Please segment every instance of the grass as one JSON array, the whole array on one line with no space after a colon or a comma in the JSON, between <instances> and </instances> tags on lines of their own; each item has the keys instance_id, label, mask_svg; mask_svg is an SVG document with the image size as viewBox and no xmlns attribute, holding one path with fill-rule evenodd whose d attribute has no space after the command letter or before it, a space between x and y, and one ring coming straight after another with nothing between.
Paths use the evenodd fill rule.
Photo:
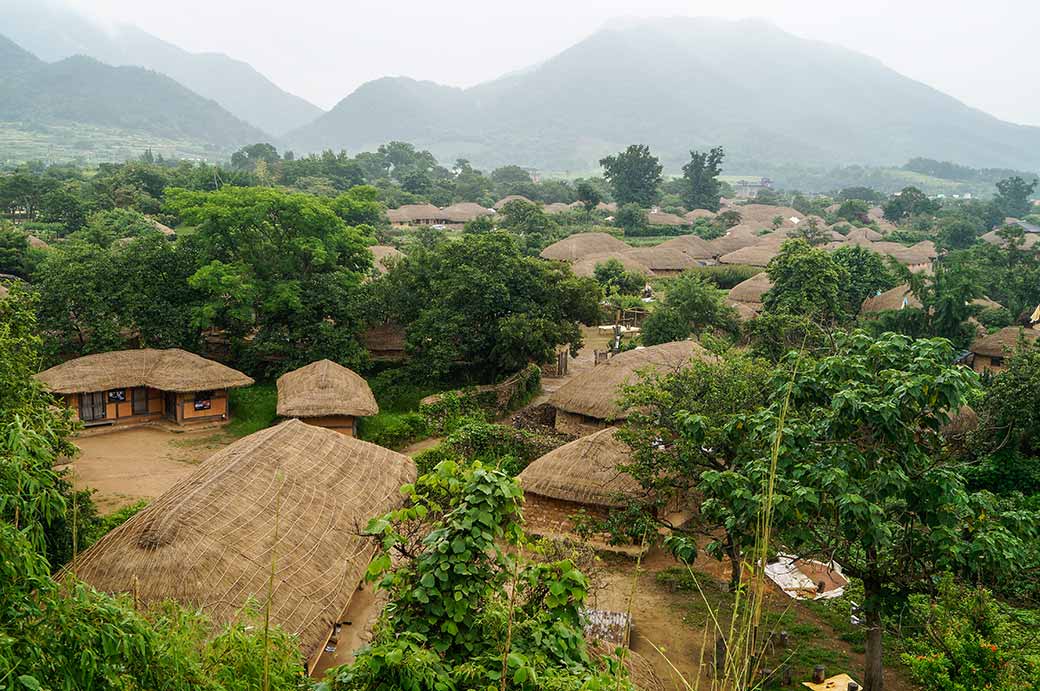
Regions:
<instances>
[{"instance_id":1,"label":"grass","mask_svg":"<svg viewBox=\"0 0 1040 691\"><path fill-rule=\"evenodd\" d=\"M231 420L227 426L227 432L236 437L243 437L270 426L276 420L277 396L277 390L274 382L258 383L249 387L230 390Z\"/></svg>"}]
</instances>

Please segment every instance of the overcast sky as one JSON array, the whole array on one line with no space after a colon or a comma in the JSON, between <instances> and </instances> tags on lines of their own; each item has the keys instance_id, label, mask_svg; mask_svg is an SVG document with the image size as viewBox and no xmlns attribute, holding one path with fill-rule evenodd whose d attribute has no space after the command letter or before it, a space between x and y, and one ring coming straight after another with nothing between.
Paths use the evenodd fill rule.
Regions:
<instances>
[{"instance_id":1,"label":"overcast sky","mask_svg":"<svg viewBox=\"0 0 1040 691\"><path fill-rule=\"evenodd\" d=\"M1040 24L1040 3L1035 0L737 0L525 0L506 2L495 0L176 0L67 0L72 5L107 20L130 23L189 50L222 52L246 61L287 90L328 109L364 81L387 75L402 75L465 87L543 60L592 33L610 18L628 16L686 16L762 17L797 35L832 42L872 55L897 70L1007 120L1040 126L1040 67L1035 50Z\"/></svg>"}]
</instances>

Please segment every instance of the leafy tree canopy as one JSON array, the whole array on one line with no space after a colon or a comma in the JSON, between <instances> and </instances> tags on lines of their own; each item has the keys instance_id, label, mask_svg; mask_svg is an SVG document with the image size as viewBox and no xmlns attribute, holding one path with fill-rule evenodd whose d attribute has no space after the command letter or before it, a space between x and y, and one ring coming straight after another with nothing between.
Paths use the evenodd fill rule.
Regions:
<instances>
[{"instance_id":1,"label":"leafy tree canopy","mask_svg":"<svg viewBox=\"0 0 1040 691\"><path fill-rule=\"evenodd\" d=\"M663 168L656 157L651 154L648 145L631 145L624 151L601 159L600 164L604 170L604 176L612 188L615 201L620 205L634 203L645 209L651 206L658 200Z\"/></svg>"}]
</instances>

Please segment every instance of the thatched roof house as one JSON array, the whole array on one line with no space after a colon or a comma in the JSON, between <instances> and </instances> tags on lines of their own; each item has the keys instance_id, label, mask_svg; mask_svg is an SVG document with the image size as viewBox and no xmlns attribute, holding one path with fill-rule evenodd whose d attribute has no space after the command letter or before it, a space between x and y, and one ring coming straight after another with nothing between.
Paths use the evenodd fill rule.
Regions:
<instances>
[{"instance_id":1,"label":"thatched roof house","mask_svg":"<svg viewBox=\"0 0 1040 691\"><path fill-rule=\"evenodd\" d=\"M402 325L391 322L387 322L367 327L358 337L359 342L368 352L370 358L377 361L399 361L407 358L406 345L406 331Z\"/></svg>"},{"instance_id":2,"label":"thatched roof house","mask_svg":"<svg viewBox=\"0 0 1040 691\"><path fill-rule=\"evenodd\" d=\"M389 265L395 261L402 259L405 255L394 247L387 245L375 245L368 248L373 253L374 261L374 267L380 273L385 273Z\"/></svg>"},{"instance_id":3,"label":"thatched roof house","mask_svg":"<svg viewBox=\"0 0 1040 691\"><path fill-rule=\"evenodd\" d=\"M596 210L611 213L616 213L618 210L618 205L614 202L604 202L600 201L596 206Z\"/></svg>"},{"instance_id":4,"label":"thatched roof house","mask_svg":"<svg viewBox=\"0 0 1040 691\"><path fill-rule=\"evenodd\" d=\"M299 418L310 424L326 427L351 436L357 436L357 418L378 414L379 410L376 400L366 380L351 370L325 358L285 374L277 379L277 414L282 417Z\"/></svg>"},{"instance_id":5,"label":"thatched roof house","mask_svg":"<svg viewBox=\"0 0 1040 691\"><path fill-rule=\"evenodd\" d=\"M870 228L864 227L862 228L856 228L849 231L846 237L849 241L863 240L870 242L875 242L882 241L885 236Z\"/></svg>"},{"instance_id":6,"label":"thatched roof house","mask_svg":"<svg viewBox=\"0 0 1040 691\"><path fill-rule=\"evenodd\" d=\"M176 231L168 226L153 218L149 218L149 220L158 231L171 240L176 237Z\"/></svg>"},{"instance_id":7,"label":"thatched roof house","mask_svg":"<svg viewBox=\"0 0 1040 691\"><path fill-rule=\"evenodd\" d=\"M687 269L703 265L703 262L699 261L682 251L670 248L658 247L636 247L625 250L622 254L644 264L657 275L661 276L676 275Z\"/></svg>"},{"instance_id":8,"label":"thatched roof house","mask_svg":"<svg viewBox=\"0 0 1040 691\"><path fill-rule=\"evenodd\" d=\"M933 261L937 256L936 246L930 241L923 241L909 247L895 242L882 241L871 243L870 248L877 252L892 257L898 262L906 266L912 271L929 271Z\"/></svg>"},{"instance_id":9,"label":"thatched roof house","mask_svg":"<svg viewBox=\"0 0 1040 691\"><path fill-rule=\"evenodd\" d=\"M588 369L573 377L550 396L549 403L556 408L556 428L565 433L583 435L609 426L608 422L625 419L628 414L616 404L622 394L621 387L638 383L639 377L638 373L644 370L663 372L678 370L695 358L705 360L712 357L702 346L692 341L677 341L623 352L616 355L604 363Z\"/></svg>"},{"instance_id":10,"label":"thatched roof house","mask_svg":"<svg viewBox=\"0 0 1040 691\"><path fill-rule=\"evenodd\" d=\"M571 211L575 208L568 204L560 203L557 202L544 205L543 210L546 214L553 214Z\"/></svg>"},{"instance_id":11,"label":"thatched roof house","mask_svg":"<svg viewBox=\"0 0 1040 691\"><path fill-rule=\"evenodd\" d=\"M782 227L793 228L805 220L805 215L791 207L776 206L761 204L747 204L735 208L741 216L742 222L764 227L771 227L774 218L778 216L783 220Z\"/></svg>"},{"instance_id":12,"label":"thatched roof house","mask_svg":"<svg viewBox=\"0 0 1040 691\"><path fill-rule=\"evenodd\" d=\"M909 284L902 284L889 290L865 299L861 307L860 314L870 314L885 311L907 309L921 309L923 306L919 299L911 292Z\"/></svg>"},{"instance_id":13,"label":"thatched roof house","mask_svg":"<svg viewBox=\"0 0 1040 691\"><path fill-rule=\"evenodd\" d=\"M761 305L763 301L765 293L771 289L772 285L767 272L764 271L734 286L727 295L730 300Z\"/></svg>"},{"instance_id":14,"label":"thatched roof house","mask_svg":"<svg viewBox=\"0 0 1040 691\"><path fill-rule=\"evenodd\" d=\"M667 226L671 227L680 226L687 226L691 223L683 217L663 211L655 211L651 210L647 215L647 221L649 225Z\"/></svg>"},{"instance_id":15,"label":"thatched roof house","mask_svg":"<svg viewBox=\"0 0 1040 691\"><path fill-rule=\"evenodd\" d=\"M747 303L734 300L728 298L723 302L736 311L738 320L743 322L756 318L763 309L762 303Z\"/></svg>"},{"instance_id":16,"label":"thatched roof house","mask_svg":"<svg viewBox=\"0 0 1040 691\"><path fill-rule=\"evenodd\" d=\"M624 251L631 248L624 242L610 234L598 232L575 234L554 243L542 250L539 256L548 259L572 262L590 256Z\"/></svg>"},{"instance_id":17,"label":"thatched roof house","mask_svg":"<svg viewBox=\"0 0 1040 691\"><path fill-rule=\"evenodd\" d=\"M690 234L675 237L665 241L656 246L659 248L675 249L683 252L693 258L700 260L708 260L712 259L716 256L714 248L711 243L696 235Z\"/></svg>"},{"instance_id":18,"label":"thatched roof house","mask_svg":"<svg viewBox=\"0 0 1040 691\"><path fill-rule=\"evenodd\" d=\"M396 209L390 209L387 213L390 222L394 225L430 225L449 222L440 209L429 203L403 205Z\"/></svg>"},{"instance_id":19,"label":"thatched roof house","mask_svg":"<svg viewBox=\"0 0 1040 691\"><path fill-rule=\"evenodd\" d=\"M417 469L409 458L392 451L292 419L239 440L208 459L191 474L77 558L70 570L94 588L110 593L131 592L145 604L171 598L204 611L217 625L234 620L249 598L266 601L272 567L271 622L298 636L310 671L364 575L372 554L371 542L357 534L369 520L402 504L401 486L414 481Z\"/></svg>"},{"instance_id":20,"label":"thatched roof house","mask_svg":"<svg viewBox=\"0 0 1040 691\"><path fill-rule=\"evenodd\" d=\"M585 277L594 277L596 266L603 264L612 259L619 261L626 271L651 277L655 275L653 271L642 262L621 252L611 252L613 253L598 254L585 257L575 262L571 266L574 275Z\"/></svg>"},{"instance_id":21,"label":"thatched roof house","mask_svg":"<svg viewBox=\"0 0 1040 691\"><path fill-rule=\"evenodd\" d=\"M695 209L688 212L683 216L687 221L692 222L698 219L703 218L711 219L715 217L716 213L706 209Z\"/></svg>"},{"instance_id":22,"label":"thatched roof house","mask_svg":"<svg viewBox=\"0 0 1040 691\"><path fill-rule=\"evenodd\" d=\"M254 384L253 379L242 373L219 363L180 349L143 349L105 352L73 359L40 373L36 377L49 392L63 396L82 422L88 425L108 425L137 424L165 419L178 424L224 421L230 416L226 390Z\"/></svg>"},{"instance_id":23,"label":"thatched roof house","mask_svg":"<svg viewBox=\"0 0 1040 691\"><path fill-rule=\"evenodd\" d=\"M1026 328L1018 326L1010 326L978 339L971 344L970 351L972 355L972 366L977 372L990 371L1000 371L1004 366L1006 357L1013 353L1021 340L1026 344L1035 344L1040 338L1040 330L1033 328Z\"/></svg>"},{"instance_id":24,"label":"thatched roof house","mask_svg":"<svg viewBox=\"0 0 1040 691\"><path fill-rule=\"evenodd\" d=\"M1007 246L1007 241L999 235L1000 228L983 234L980 238L985 242L1003 247ZM1040 234L1029 233L1025 233L1024 238L1024 242L1021 247L1023 249L1036 249L1040 241Z\"/></svg>"},{"instance_id":25,"label":"thatched roof house","mask_svg":"<svg viewBox=\"0 0 1040 691\"><path fill-rule=\"evenodd\" d=\"M760 227L742 223L729 229L725 235L708 241L713 250L714 256L719 256L735 251L744 247L751 246L759 243L761 239L759 233Z\"/></svg>"},{"instance_id":26,"label":"thatched roof house","mask_svg":"<svg viewBox=\"0 0 1040 691\"><path fill-rule=\"evenodd\" d=\"M508 195L494 203L494 209L497 211L501 210L505 205L512 201L522 201L533 204L537 204L534 201L522 195Z\"/></svg>"},{"instance_id":27,"label":"thatched roof house","mask_svg":"<svg viewBox=\"0 0 1040 691\"><path fill-rule=\"evenodd\" d=\"M779 254L780 245L771 243L760 243L760 244L742 248L718 257L719 264L738 264L759 267L767 267L771 260Z\"/></svg>"},{"instance_id":28,"label":"thatched roof house","mask_svg":"<svg viewBox=\"0 0 1040 691\"><path fill-rule=\"evenodd\" d=\"M442 208L441 213L442 217L448 222L461 224L474 220L483 216L491 216L495 215L495 211L484 207L479 204L471 202L461 202Z\"/></svg>"},{"instance_id":29,"label":"thatched roof house","mask_svg":"<svg viewBox=\"0 0 1040 691\"><path fill-rule=\"evenodd\" d=\"M44 250L50 249L50 245L35 235L30 234L26 236L30 248Z\"/></svg>"}]
</instances>

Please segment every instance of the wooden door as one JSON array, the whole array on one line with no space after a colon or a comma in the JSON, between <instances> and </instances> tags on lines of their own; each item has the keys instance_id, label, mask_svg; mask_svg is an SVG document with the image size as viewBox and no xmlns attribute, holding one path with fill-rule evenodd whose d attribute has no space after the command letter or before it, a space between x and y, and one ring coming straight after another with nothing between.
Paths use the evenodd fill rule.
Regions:
<instances>
[{"instance_id":1,"label":"wooden door","mask_svg":"<svg viewBox=\"0 0 1040 691\"><path fill-rule=\"evenodd\" d=\"M173 392L166 392L164 396L164 413L166 418L172 421L177 422L178 417L177 413L178 399L178 395Z\"/></svg>"},{"instance_id":2,"label":"wooden door","mask_svg":"<svg viewBox=\"0 0 1040 691\"><path fill-rule=\"evenodd\" d=\"M107 419L107 404L105 392L90 392L80 394L80 407L79 416L84 423Z\"/></svg>"}]
</instances>

